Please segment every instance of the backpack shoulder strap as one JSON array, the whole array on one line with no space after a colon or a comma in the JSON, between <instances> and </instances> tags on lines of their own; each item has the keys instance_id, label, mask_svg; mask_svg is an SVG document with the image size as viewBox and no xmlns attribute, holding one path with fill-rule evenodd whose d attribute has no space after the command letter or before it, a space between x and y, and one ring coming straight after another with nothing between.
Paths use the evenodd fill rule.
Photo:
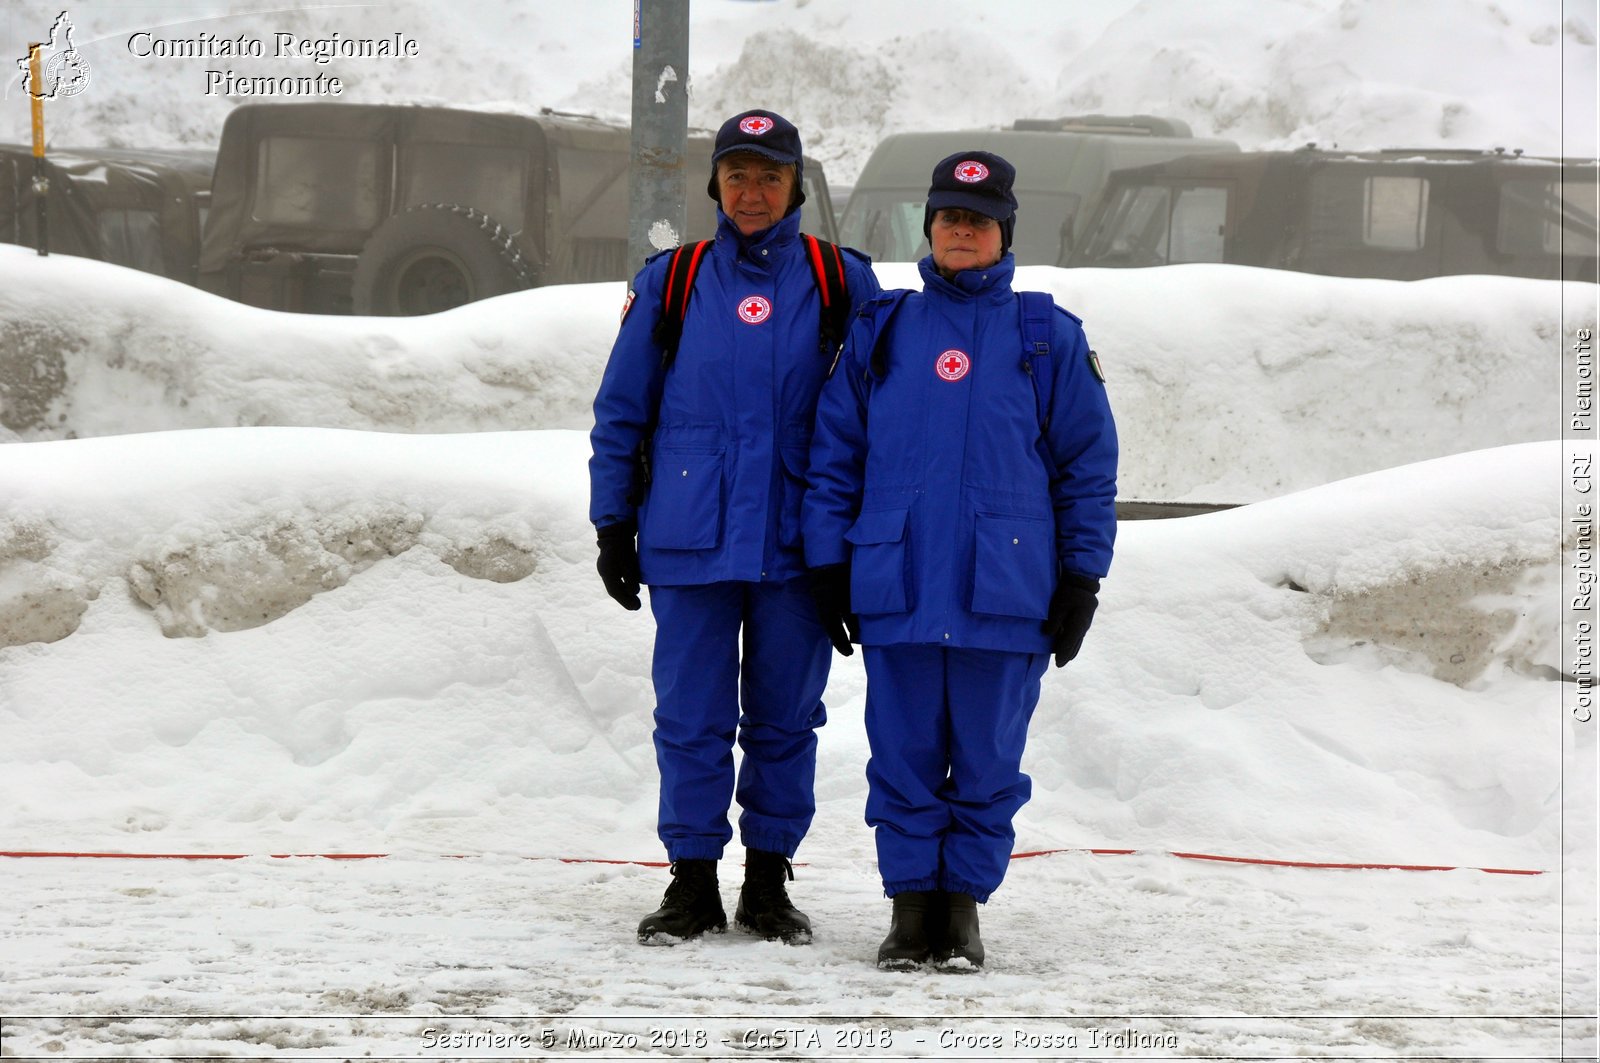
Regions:
<instances>
[{"instance_id":1,"label":"backpack shoulder strap","mask_svg":"<svg viewBox=\"0 0 1600 1063\"><path fill-rule=\"evenodd\" d=\"M662 305L662 313L651 337L662 351L662 368L668 368L675 358L681 337L689 301L702 256L712 241L708 240L681 246L672 253Z\"/></svg>"},{"instance_id":2,"label":"backpack shoulder strap","mask_svg":"<svg viewBox=\"0 0 1600 1063\"><path fill-rule=\"evenodd\" d=\"M802 234L808 258L821 300L821 319L819 323L819 343L824 354L834 354L842 346L849 323L849 296L842 256L837 246L807 234Z\"/></svg>"},{"instance_id":3,"label":"backpack shoulder strap","mask_svg":"<svg viewBox=\"0 0 1600 1063\"><path fill-rule=\"evenodd\" d=\"M661 313L652 332L652 339L660 351L662 372L668 370L674 361L681 338L689 300L702 256L712 241L701 241L691 245L683 245L672 251L662 302ZM650 455L659 415L658 407L651 412L635 456L636 474L627 501L634 506L642 505L651 479Z\"/></svg>"},{"instance_id":4,"label":"backpack shoulder strap","mask_svg":"<svg viewBox=\"0 0 1600 1063\"><path fill-rule=\"evenodd\" d=\"M890 323L906 296L913 294L907 289L894 289L881 292L858 307L849 327L847 338L858 352L864 353L867 364L866 376L869 384L875 379L881 379L888 371L887 356L884 341ZM838 366L845 344L841 343L828 370L830 376Z\"/></svg>"},{"instance_id":5,"label":"backpack shoulder strap","mask_svg":"<svg viewBox=\"0 0 1600 1063\"><path fill-rule=\"evenodd\" d=\"M1023 347L1023 369L1029 373L1034 389L1041 434L1049 428L1049 395L1053 386L1052 367L1050 359L1055 307L1052 296L1044 292L1025 291L1019 293Z\"/></svg>"}]
</instances>

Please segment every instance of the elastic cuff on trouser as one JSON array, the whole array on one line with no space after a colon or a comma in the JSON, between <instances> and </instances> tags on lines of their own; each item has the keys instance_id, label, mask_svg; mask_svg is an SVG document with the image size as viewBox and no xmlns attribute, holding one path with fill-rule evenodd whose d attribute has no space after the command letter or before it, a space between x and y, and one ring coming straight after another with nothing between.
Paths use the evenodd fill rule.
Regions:
<instances>
[{"instance_id":1,"label":"elastic cuff on trouser","mask_svg":"<svg viewBox=\"0 0 1600 1063\"><path fill-rule=\"evenodd\" d=\"M668 860L673 863L688 859L699 859L719 861L723 855L724 847L722 843L713 840L686 839L674 841L667 846Z\"/></svg>"},{"instance_id":2,"label":"elastic cuff on trouser","mask_svg":"<svg viewBox=\"0 0 1600 1063\"><path fill-rule=\"evenodd\" d=\"M771 832L749 831L741 830L740 839L745 848L775 853L792 860L797 850L800 839L790 836Z\"/></svg>"},{"instance_id":3,"label":"elastic cuff on trouser","mask_svg":"<svg viewBox=\"0 0 1600 1063\"><path fill-rule=\"evenodd\" d=\"M889 882L884 883L884 896L891 898L897 894L904 892L931 891L939 888L937 879L931 876L927 878Z\"/></svg>"},{"instance_id":4,"label":"elastic cuff on trouser","mask_svg":"<svg viewBox=\"0 0 1600 1063\"><path fill-rule=\"evenodd\" d=\"M948 893L964 893L971 894L979 904L986 903L993 891L960 879L944 879L938 887Z\"/></svg>"}]
</instances>

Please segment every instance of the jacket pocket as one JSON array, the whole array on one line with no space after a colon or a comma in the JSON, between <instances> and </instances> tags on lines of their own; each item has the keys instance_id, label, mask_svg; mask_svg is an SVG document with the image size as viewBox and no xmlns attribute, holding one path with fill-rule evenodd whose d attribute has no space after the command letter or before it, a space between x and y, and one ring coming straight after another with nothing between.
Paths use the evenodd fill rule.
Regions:
<instances>
[{"instance_id":1,"label":"jacket pocket","mask_svg":"<svg viewBox=\"0 0 1600 1063\"><path fill-rule=\"evenodd\" d=\"M658 447L653 455L651 488L647 505L642 515L641 544L660 549L695 550L711 549L719 546L722 528L722 490L724 455L722 450L681 450Z\"/></svg>"},{"instance_id":2,"label":"jacket pocket","mask_svg":"<svg viewBox=\"0 0 1600 1063\"><path fill-rule=\"evenodd\" d=\"M845 535L845 540L853 545L851 571L851 608L857 614L886 614L908 611L909 554L906 533L908 508L863 512Z\"/></svg>"},{"instance_id":3,"label":"jacket pocket","mask_svg":"<svg viewBox=\"0 0 1600 1063\"><path fill-rule=\"evenodd\" d=\"M1046 618L1055 582L1054 539L1053 523L1040 518L979 513L976 518L975 563L971 610L980 613L1038 619Z\"/></svg>"}]
</instances>

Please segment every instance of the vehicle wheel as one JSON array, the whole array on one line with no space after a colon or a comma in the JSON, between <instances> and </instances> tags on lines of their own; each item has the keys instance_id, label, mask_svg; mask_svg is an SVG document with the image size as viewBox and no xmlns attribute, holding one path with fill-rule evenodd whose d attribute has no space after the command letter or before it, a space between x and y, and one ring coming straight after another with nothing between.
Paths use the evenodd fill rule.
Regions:
<instances>
[{"instance_id":1,"label":"vehicle wheel","mask_svg":"<svg viewBox=\"0 0 1600 1063\"><path fill-rule=\"evenodd\" d=\"M389 218L373 234L361 252L352 279L353 312L360 315L409 316L439 312L485 298L531 287L536 282L533 271L516 247L509 232L484 213L473 208L450 204L425 204Z\"/></svg>"}]
</instances>

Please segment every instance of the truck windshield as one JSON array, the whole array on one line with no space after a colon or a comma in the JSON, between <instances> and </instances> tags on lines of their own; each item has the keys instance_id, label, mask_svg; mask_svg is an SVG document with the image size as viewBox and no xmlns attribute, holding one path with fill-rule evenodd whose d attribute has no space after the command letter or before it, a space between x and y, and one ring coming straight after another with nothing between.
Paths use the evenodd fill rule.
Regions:
<instances>
[{"instance_id":1,"label":"truck windshield","mask_svg":"<svg viewBox=\"0 0 1600 1063\"><path fill-rule=\"evenodd\" d=\"M1183 263L1223 261L1229 189L1217 186L1128 185L1109 196L1095 230L1088 234L1084 252L1075 259L1076 264L1095 266L1148 266Z\"/></svg>"},{"instance_id":2,"label":"truck windshield","mask_svg":"<svg viewBox=\"0 0 1600 1063\"><path fill-rule=\"evenodd\" d=\"M851 198L840 226L841 242L866 252L875 261L912 262L929 253L929 245L923 234L925 192L865 191L858 188ZM1056 265L1071 247L1078 206L1080 197L1072 193L1043 193L1018 190L1019 203L1012 248L1018 265Z\"/></svg>"},{"instance_id":3,"label":"truck windshield","mask_svg":"<svg viewBox=\"0 0 1600 1063\"><path fill-rule=\"evenodd\" d=\"M831 242L838 241L836 220L833 215L831 199L825 181L820 178L812 166L803 169L803 188L806 199L801 211L801 231ZM845 241L845 246L856 246Z\"/></svg>"},{"instance_id":4,"label":"truck windshield","mask_svg":"<svg viewBox=\"0 0 1600 1063\"><path fill-rule=\"evenodd\" d=\"M927 254L929 249L922 231L925 193L909 194L884 191L863 192L858 190L852 197L840 224L840 242L862 251L878 262L913 262Z\"/></svg>"}]
</instances>

